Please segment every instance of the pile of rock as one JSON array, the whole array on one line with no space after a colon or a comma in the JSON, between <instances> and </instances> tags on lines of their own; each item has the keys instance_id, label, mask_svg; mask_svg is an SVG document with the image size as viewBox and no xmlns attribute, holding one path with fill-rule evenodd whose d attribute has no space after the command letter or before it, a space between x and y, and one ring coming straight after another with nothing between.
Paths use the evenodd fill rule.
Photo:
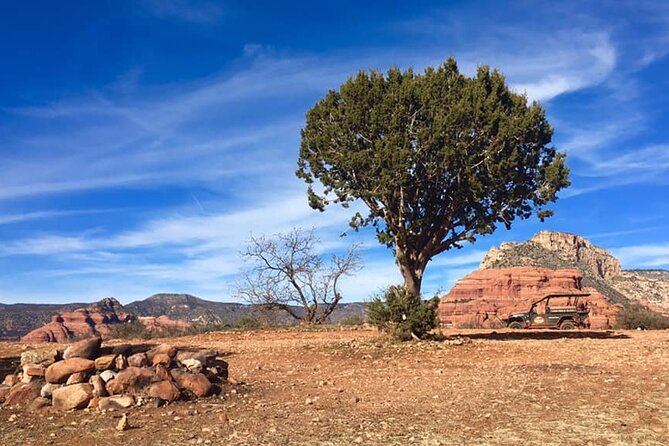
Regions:
<instances>
[{"instance_id":1,"label":"pile of rock","mask_svg":"<svg viewBox=\"0 0 669 446\"><path fill-rule=\"evenodd\" d=\"M190 399L206 397L220 392L228 373L227 364L215 350L180 348L165 344L148 349L142 346L122 345L101 347L101 338L97 337L72 344L62 353L56 350L46 352L26 351L21 356L21 367L17 373L6 376L0 387L0 401L6 406L22 406L34 411L50 406L58 410L93 408L104 410L114 408L123 408L145 403L162 404L181 399Z\"/></svg>"}]
</instances>

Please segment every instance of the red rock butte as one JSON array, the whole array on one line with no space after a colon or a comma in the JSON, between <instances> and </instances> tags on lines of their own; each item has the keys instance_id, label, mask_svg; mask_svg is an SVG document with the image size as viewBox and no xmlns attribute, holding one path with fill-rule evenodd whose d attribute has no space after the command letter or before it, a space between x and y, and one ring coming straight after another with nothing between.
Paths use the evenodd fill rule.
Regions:
<instances>
[{"instance_id":1,"label":"red rock butte","mask_svg":"<svg viewBox=\"0 0 669 446\"><path fill-rule=\"evenodd\" d=\"M473 328L491 326L500 323L499 319L513 312L527 311L532 303L551 293L558 292L585 292L591 295L586 298L591 310L589 319L590 327L594 329L609 329L615 324L615 317L620 308L606 297L594 289L582 287L582 272L577 269L559 269L555 270L544 268L515 267L513 268L477 270L457 282L448 294L441 298L438 311L438 316L442 326L458 328Z\"/></svg>"}]
</instances>

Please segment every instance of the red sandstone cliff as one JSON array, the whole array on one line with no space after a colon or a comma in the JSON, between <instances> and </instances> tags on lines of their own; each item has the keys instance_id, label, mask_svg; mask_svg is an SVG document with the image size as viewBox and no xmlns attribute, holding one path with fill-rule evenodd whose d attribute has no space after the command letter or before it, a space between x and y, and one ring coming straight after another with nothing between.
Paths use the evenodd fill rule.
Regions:
<instances>
[{"instance_id":1,"label":"red sandstone cliff","mask_svg":"<svg viewBox=\"0 0 669 446\"><path fill-rule=\"evenodd\" d=\"M438 316L443 325L457 327L473 327L491 325L499 322L496 316L502 317L510 313L529 309L531 303L543 297L550 292L558 290L584 291L592 294L586 299L591 307L590 320L591 328L600 329L611 328L615 322L615 316L619 307L594 289L582 287L582 272L577 269L561 269L553 270L545 268L517 267L513 268L478 270L458 281L448 294L443 297L439 305Z\"/></svg>"},{"instance_id":2,"label":"red sandstone cliff","mask_svg":"<svg viewBox=\"0 0 669 446\"><path fill-rule=\"evenodd\" d=\"M69 312L63 312L53 316L50 322L26 334L20 339L25 342L66 342L74 338L84 338L99 334L104 335L109 333L110 325L131 320L135 317L124 311L122 306L115 298L106 298L92 305Z\"/></svg>"}]
</instances>

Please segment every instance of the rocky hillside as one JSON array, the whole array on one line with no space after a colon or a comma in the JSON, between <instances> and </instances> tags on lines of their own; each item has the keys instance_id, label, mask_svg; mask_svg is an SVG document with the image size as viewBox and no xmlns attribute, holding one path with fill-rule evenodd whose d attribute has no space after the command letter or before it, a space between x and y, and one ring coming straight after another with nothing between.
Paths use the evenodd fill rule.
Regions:
<instances>
[{"instance_id":1,"label":"rocky hillside","mask_svg":"<svg viewBox=\"0 0 669 446\"><path fill-rule=\"evenodd\" d=\"M639 302L661 312L669 312L669 271L660 270L654 271L622 270L620 263L612 254L578 235L548 231L543 231L538 233L528 241L520 243L504 243L498 248L492 248L481 262L481 269L494 269L527 266L556 269L565 268L577 268L583 272L583 287L592 287L615 303Z\"/></svg>"}]
</instances>

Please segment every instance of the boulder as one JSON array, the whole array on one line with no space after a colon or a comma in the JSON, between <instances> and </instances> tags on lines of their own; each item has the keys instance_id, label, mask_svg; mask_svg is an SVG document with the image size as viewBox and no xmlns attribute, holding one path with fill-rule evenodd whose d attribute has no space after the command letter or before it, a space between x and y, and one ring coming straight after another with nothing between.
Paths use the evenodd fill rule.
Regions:
<instances>
[{"instance_id":1,"label":"boulder","mask_svg":"<svg viewBox=\"0 0 669 446\"><path fill-rule=\"evenodd\" d=\"M11 389L11 387L4 385L0 385L0 403L4 403L5 400Z\"/></svg>"},{"instance_id":2,"label":"boulder","mask_svg":"<svg viewBox=\"0 0 669 446\"><path fill-rule=\"evenodd\" d=\"M154 367L158 365L163 365L168 367L172 363L172 359L168 354L164 353L158 353L153 356L152 360L152 364Z\"/></svg>"},{"instance_id":3,"label":"boulder","mask_svg":"<svg viewBox=\"0 0 669 446\"><path fill-rule=\"evenodd\" d=\"M101 398L99 399L97 407L99 410L120 409L128 408L134 405L135 401L133 397L128 395L113 395L113 396Z\"/></svg>"},{"instance_id":4,"label":"boulder","mask_svg":"<svg viewBox=\"0 0 669 446\"><path fill-rule=\"evenodd\" d=\"M159 364L155 367L155 371L157 379L161 381L174 381L169 369L164 365L163 364Z\"/></svg>"},{"instance_id":5,"label":"boulder","mask_svg":"<svg viewBox=\"0 0 669 446\"><path fill-rule=\"evenodd\" d=\"M77 372L69 376L65 384L67 386L74 384L84 383L88 381L89 373L90 372Z\"/></svg>"},{"instance_id":6,"label":"boulder","mask_svg":"<svg viewBox=\"0 0 669 446\"><path fill-rule=\"evenodd\" d=\"M98 375L93 375L90 379L90 383L93 387L93 392L94 396L100 396L102 397L107 396L107 393L105 385L105 381Z\"/></svg>"},{"instance_id":7,"label":"boulder","mask_svg":"<svg viewBox=\"0 0 669 446\"><path fill-rule=\"evenodd\" d=\"M132 355L127 358L127 362L129 366L136 367L143 367L148 365L149 364L148 359L145 353L141 352Z\"/></svg>"},{"instance_id":8,"label":"boulder","mask_svg":"<svg viewBox=\"0 0 669 446\"><path fill-rule=\"evenodd\" d=\"M190 392L197 397L205 397L211 394L212 388L211 382L201 373L181 373L179 374L175 374L174 378L180 387Z\"/></svg>"},{"instance_id":9,"label":"boulder","mask_svg":"<svg viewBox=\"0 0 669 446\"><path fill-rule=\"evenodd\" d=\"M45 372L45 368L41 366L34 366L26 365L23 367L23 371L24 375L35 377L39 377L44 376Z\"/></svg>"},{"instance_id":10,"label":"boulder","mask_svg":"<svg viewBox=\"0 0 669 446\"><path fill-rule=\"evenodd\" d=\"M157 380L155 373L153 371L146 369L134 367L129 367L116 374L115 378L107 382L106 389L111 395L122 394L136 394L141 392L146 387Z\"/></svg>"},{"instance_id":11,"label":"boulder","mask_svg":"<svg viewBox=\"0 0 669 446\"><path fill-rule=\"evenodd\" d=\"M98 354L102 341L101 337L93 337L93 338L80 341L68 346L63 353L63 359L78 358L94 359Z\"/></svg>"},{"instance_id":12,"label":"boulder","mask_svg":"<svg viewBox=\"0 0 669 446\"><path fill-rule=\"evenodd\" d=\"M95 369L95 361L83 358L71 358L70 359L66 359L54 363L47 368L45 374L46 381L52 383L64 383L70 375L76 373L81 372L90 371Z\"/></svg>"},{"instance_id":13,"label":"boulder","mask_svg":"<svg viewBox=\"0 0 669 446\"><path fill-rule=\"evenodd\" d=\"M112 367L116 358L116 355L112 354L108 354L106 355L100 356L95 359L95 366L96 370L101 371L106 370Z\"/></svg>"},{"instance_id":14,"label":"boulder","mask_svg":"<svg viewBox=\"0 0 669 446\"><path fill-rule=\"evenodd\" d=\"M184 350L179 350L177 353L175 358L178 363L183 365L185 361L192 359L199 361L203 367L209 366L210 361L214 360L219 354L219 352L215 350L205 349L186 349Z\"/></svg>"},{"instance_id":15,"label":"boulder","mask_svg":"<svg viewBox=\"0 0 669 446\"><path fill-rule=\"evenodd\" d=\"M93 386L87 383L80 383L61 387L57 389L53 390L52 396L53 408L60 410L67 410L85 408L93 396Z\"/></svg>"},{"instance_id":16,"label":"boulder","mask_svg":"<svg viewBox=\"0 0 669 446\"><path fill-rule=\"evenodd\" d=\"M28 383L19 383L13 386L5 398L4 406L26 406L32 402L36 398L40 397L41 384L36 381Z\"/></svg>"},{"instance_id":17,"label":"boulder","mask_svg":"<svg viewBox=\"0 0 669 446\"><path fill-rule=\"evenodd\" d=\"M5 376L5 377L2 384L11 387L20 382L21 381L19 377L16 375L13 374Z\"/></svg>"},{"instance_id":18,"label":"boulder","mask_svg":"<svg viewBox=\"0 0 669 446\"><path fill-rule=\"evenodd\" d=\"M28 405L27 410L30 412L37 412L51 406L51 399L49 399L42 397L37 397Z\"/></svg>"},{"instance_id":19,"label":"boulder","mask_svg":"<svg viewBox=\"0 0 669 446\"><path fill-rule=\"evenodd\" d=\"M152 384L147 393L149 397L157 398L161 400L171 402L177 400L181 394L179 390L173 382L169 381L162 381Z\"/></svg>"},{"instance_id":20,"label":"boulder","mask_svg":"<svg viewBox=\"0 0 669 446\"><path fill-rule=\"evenodd\" d=\"M153 363L154 357L157 355L165 354L171 359L175 358L177 351L176 347L168 344L162 344L153 348L146 352L146 355L149 362Z\"/></svg>"}]
</instances>

